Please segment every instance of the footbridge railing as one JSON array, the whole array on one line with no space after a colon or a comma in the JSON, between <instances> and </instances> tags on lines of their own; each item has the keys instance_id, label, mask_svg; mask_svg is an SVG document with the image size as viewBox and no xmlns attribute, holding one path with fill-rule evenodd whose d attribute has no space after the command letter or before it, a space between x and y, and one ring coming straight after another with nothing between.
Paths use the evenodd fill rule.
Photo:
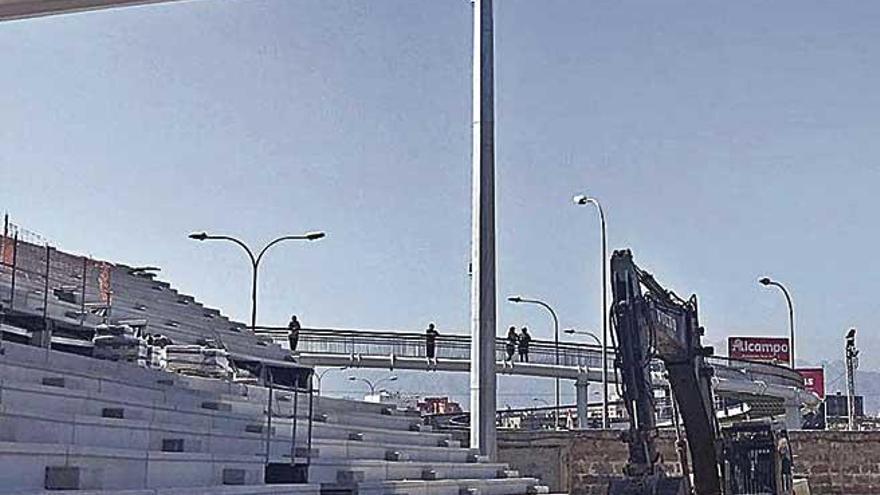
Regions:
<instances>
[{"instance_id":1,"label":"footbridge railing","mask_svg":"<svg viewBox=\"0 0 880 495\"><path fill-rule=\"evenodd\" d=\"M352 330L318 329L301 329L296 353L337 354L370 356L376 355L427 359L427 353L425 334L413 333ZM557 362L557 349L553 341L539 340L532 340L529 346L528 362L534 364L554 365L584 368L601 368L601 348L597 346L566 342L559 342ZM441 334L436 339L435 350L437 359L469 360L471 341L469 336L458 334ZM272 336L275 341L281 343L287 340L287 329L276 329L263 329L260 333ZM506 339L496 338L496 361L502 361L507 358ZM520 361L516 352L513 361Z\"/></svg>"},{"instance_id":2,"label":"footbridge railing","mask_svg":"<svg viewBox=\"0 0 880 495\"><path fill-rule=\"evenodd\" d=\"M317 328L304 328L300 330L296 353L306 355L389 356L426 359L426 339L423 333ZM720 356L712 356L706 360L714 369L716 379L733 382L750 382L762 385L803 389L803 379L798 372L790 368L769 364L746 361ZM590 344L570 342L559 342L558 349L553 341L536 339L531 341L528 356L529 364L566 369L565 376L570 377L569 369L602 369L601 347ZM459 334L441 334L436 339L436 356L438 360L470 361L470 336ZM256 332L286 347L288 338L288 329L283 327L260 327ZM496 361L501 362L507 359L506 339L496 338ZM613 362L615 351L608 348L609 381L616 381ZM513 358L515 363L521 363L516 353Z\"/></svg>"}]
</instances>

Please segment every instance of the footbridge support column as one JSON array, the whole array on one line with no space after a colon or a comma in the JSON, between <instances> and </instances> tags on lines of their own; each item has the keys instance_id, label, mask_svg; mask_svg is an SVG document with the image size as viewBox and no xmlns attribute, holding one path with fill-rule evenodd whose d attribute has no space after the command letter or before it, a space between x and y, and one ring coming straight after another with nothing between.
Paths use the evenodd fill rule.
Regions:
<instances>
[{"instance_id":1,"label":"footbridge support column","mask_svg":"<svg viewBox=\"0 0 880 495\"><path fill-rule=\"evenodd\" d=\"M576 394L577 427L580 429L586 429L588 424L587 419L588 392L589 388L589 381L584 377L578 377L575 382Z\"/></svg>"}]
</instances>

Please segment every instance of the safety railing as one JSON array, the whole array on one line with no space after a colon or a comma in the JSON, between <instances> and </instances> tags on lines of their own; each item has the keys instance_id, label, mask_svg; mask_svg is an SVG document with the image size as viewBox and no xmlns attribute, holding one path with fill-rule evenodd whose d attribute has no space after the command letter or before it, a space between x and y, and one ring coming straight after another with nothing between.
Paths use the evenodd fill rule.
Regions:
<instances>
[{"instance_id":1,"label":"safety railing","mask_svg":"<svg viewBox=\"0 0 880 495\"><path fill-rule=\"evenodd\" d=\"M426 338L424 334L411 332L390 332L386 331L303 328L300 332L296 351L300 353L356 355L367 356L389 356L419 358L426 358ZM713 367L718 378L739 381L755 381L773 385L803 388L803 380L799 373L793 369L772 364L747 361L720 356L707 357L707 363ZM601 348L594 345L561 341L558 346L558 366L598 369L602 367ZM441 334L436 339L435 356L440 359L455 359L466 360L470 358L470 337L462 334ZM532 340L529 349L529 362L544 365L556 365L557 347L553 341L541 340ZM257 333L271 338L278 343L286 343L288 331L285 327L258 327ZM507 359L506 342L503 338L496 338L496 361ZM614 349L608 349L608 356L612 379L614 372ZM514 353L513 360L518 361L518 354Z\"/></svg>"},{"instance_id":2,"label":"safety railing","mask_svg":"<svg viewBox=\"0 0 880 495\"><path fill-rule=\"evenodd\" d=\"M301 353L388 356L416 358L426 358L427 347L425 334L414 333L304 328L300 332L296 351ZM598 369L602 367L601 349L597 346L567 342L560 342L558 348L553 341L535 340L531 341L528 347L528 363L536 364ZM440 334L435 341L435 356L439 359L453 359L470 360L471 340L469 336L458 334ZM287 328L271 327L259 327L256 333L270 337L278 343L286 342L288 332ZM506 339L496 337L495 352L497 361L507 360ZM519 352L514 352L513 361L520 361ZM613 361L609 358L609 366L613 368Z\"/></svg>"}]
</instances>

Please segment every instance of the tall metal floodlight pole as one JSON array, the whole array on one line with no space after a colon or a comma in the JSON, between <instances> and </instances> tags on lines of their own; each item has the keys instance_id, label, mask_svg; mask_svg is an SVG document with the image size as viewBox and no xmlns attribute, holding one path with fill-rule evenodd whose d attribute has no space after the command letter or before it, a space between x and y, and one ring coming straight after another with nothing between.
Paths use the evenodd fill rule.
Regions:
<instances>
[{"instance_id":1,"label":"tall metal floodlight pole","mask_svg":"<svg viewBox=\"0 0 880 495\"><path fill-rule=\"evenodd\" d=\"M495 424L496 406L495 345L496 310L494 161L494 82L493 11L492 0L473 0L473 130L472 157L473 179L472 204L472 225L471 332L472 336L470 382L471 446L492 460L496 459L496 429Z\"/></svg>"}]
</instances>

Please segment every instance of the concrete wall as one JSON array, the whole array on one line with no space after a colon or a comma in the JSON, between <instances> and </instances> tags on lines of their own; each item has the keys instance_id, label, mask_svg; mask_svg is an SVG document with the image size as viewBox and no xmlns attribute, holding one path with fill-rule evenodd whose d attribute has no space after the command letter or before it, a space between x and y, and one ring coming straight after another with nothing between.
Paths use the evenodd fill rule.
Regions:
<instances>
[{"instance_id":1,"label":"concrete wall","mask_svg":"<svg viewBox=\"0 0 880 495\"><path fill-rule=\"evenodd\" d=\"M795 431L790 434L792 448L795 454L795 467L798 474L809 477L812 495L869 495L880 494L880 431L845 432L841 431Z\"/></svg>"},{"instance_id":2,"label":"concrete wall","mask_svg":"<svg viewBox=\"0 0 880 495\"><path fill-rule=\"evenodd\" d=\"M583 430L583 431L539 432L499 432L498 440L499 444L498 455L500 462L508 463L524 475L538 477L555 492L565 492L575 495L605 495L610 477L620 476L627 458L626 446L619 438L619 431ZM658 447L665 462L665 470L671 474L681 474L681 469L674 448L674 436L663 432L658 442Z\"/></svg>"},{"instance_id":3,"label":"concrete wall","mask_svg":"<svg viewBox=\"0 0 880 495\"><path fill-rule=\"evenodd\" d=\"M573 495L604 495L609 478L620 474L626 459L626 450L617 433L587 430L571 432L499 432L499 460L508 463L524 475L540 477L555 492L567 492ZM880 495L880 431L853 432L793 431L790 435L795 458L796 475L809 477L813 495ZM674 436L664 431L657 442L669 473L678 474L680 470L674 450Z\"/></svg>"}]
</instances>

